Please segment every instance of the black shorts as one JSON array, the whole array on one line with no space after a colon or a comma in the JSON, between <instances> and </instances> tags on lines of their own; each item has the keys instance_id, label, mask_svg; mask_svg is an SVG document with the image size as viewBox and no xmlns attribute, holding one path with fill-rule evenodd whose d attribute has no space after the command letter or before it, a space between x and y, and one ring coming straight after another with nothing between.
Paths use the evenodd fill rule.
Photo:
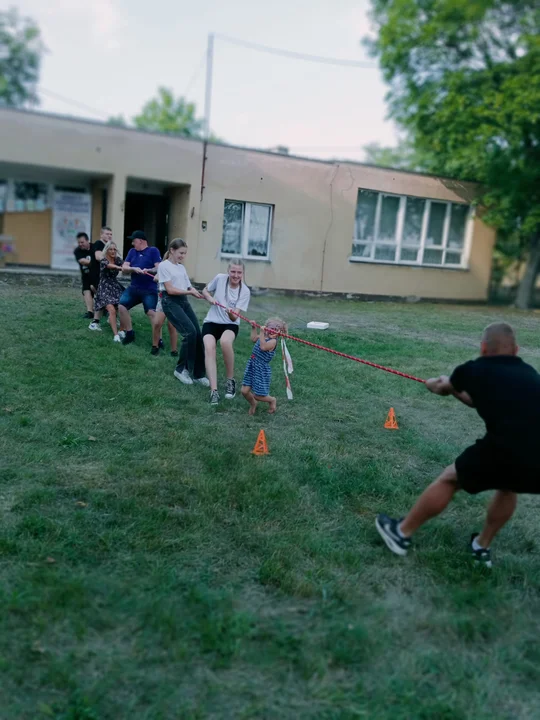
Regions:
<instances>
[{"instance_id":1,"label":"black shorts","mask_svg":"<svg viewBox=\"0 0 540 720\"><path fill-rule=\"evenodd\" d=\"M459 486L468 493L475 494L490 490L504 490L522 494L540 494L540 469L526 466L519 463L514 455L486 440L477 440L476 444L466 449L455 461Z\"/></svg>"},{"instance_id":2,"label":"black shorts","mask_svg":"<svg viewBox=\"0 0 540 720\"><path fill-rule=\"evenodd\" d=\"M234 323L226 324L217 323L211 322L204 322L202 329L202 336L208 335L212 335L216 340L216 341L220 340L224 332L228 330L232 331L236 337L238 334L239 329L239 325Z\"/></svg>"},{"instance_id":3,"label":"black shorts","mask_svg":"<svg viewBox=\"0 0 540 720\"><path fill-rule=\"evenodd\" d=\"M82 285L82 292L90 291L94 293L91 286L95 286L90 275L91 274L83 274L85 275L81 275Z\"/></svg>"}]
</instances>

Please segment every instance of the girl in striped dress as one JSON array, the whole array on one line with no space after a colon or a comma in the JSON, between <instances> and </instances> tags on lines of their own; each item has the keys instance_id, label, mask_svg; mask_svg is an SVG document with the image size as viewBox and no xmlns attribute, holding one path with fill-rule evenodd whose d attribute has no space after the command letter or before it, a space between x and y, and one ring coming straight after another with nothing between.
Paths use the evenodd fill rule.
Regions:
<instances>
[{"instance_id":1,"label":"girl in striped dress","mask_svg":"<svg viewBox=\"0 0 540 720\"><path fill-rule=\"evenodd\" d=\"M250 405L249 414L254 415L259 401L270 404L268 412L272 414L276 412L277 401L275 397L269 395L271 376L271 370L270 363L275 355L279 333L287 333L287 325L279 318L271 318L266 322L264 327L259 331L255 324L252 325L251 340L255 343L252 353L245 370L241 392Z\"/></svg>"}]
</instances>

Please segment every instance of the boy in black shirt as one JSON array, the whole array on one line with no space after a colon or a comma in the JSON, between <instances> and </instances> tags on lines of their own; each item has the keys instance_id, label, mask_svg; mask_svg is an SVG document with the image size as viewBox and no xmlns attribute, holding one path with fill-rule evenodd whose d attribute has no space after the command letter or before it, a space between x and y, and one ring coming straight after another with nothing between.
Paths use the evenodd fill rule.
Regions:
<instances>
[{"instance_id":1,"label":"boy in black shirt","mask_svg":"<svg viewBox=\"0 0 540 720\"><path fill-rule=\"evenodd\" d=\"M513 328L505 323L495 323L486 328L482 337L480 358L457 367L450 378L445 376L427 381L427 389L438 395L453 395L468 406L475 408L486 425L487 435L462 453L453 465L447 468L438 479L427 488L404 519L396 520L380 514L376 519L376 527L389 549L399 555L406 555L413 533L424 523L444 510L459 489L473 494L496 489L482 533L472 535L470 548L474 559L491 568L490 544L496 534L512 516L520 493L540 494L540 454L538 447L540 432L540 375L530 366L517 357L518 349Z\"/></svg>"},{"instance_id":2,"label":"boy in black shirt","mask_svg":"<svg viewBox=\"0 0 540 720\"><path fill-rule=\"evenodd\" d=\"M80 268L82 285L82 292L87 311L84 318L94 318L93 305L93 296L95 289L92 285L92 280L90 268L91 266L91 256L92 252L88 235L84 232L79 232L76 237L78 245L74 250L74 255Z\"/></svg>"}]
</instances>

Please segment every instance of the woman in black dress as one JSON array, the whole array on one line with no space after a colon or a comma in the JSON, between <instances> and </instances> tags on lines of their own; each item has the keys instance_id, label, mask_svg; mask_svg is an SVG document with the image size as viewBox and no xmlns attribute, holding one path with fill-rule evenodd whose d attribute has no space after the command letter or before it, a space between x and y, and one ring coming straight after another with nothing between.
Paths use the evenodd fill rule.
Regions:
<instances>
[{"instance_id":1,"label":"woman in black dress","mask_svg":"<svg viewBox=\"0 0 540 720\"><path fill-rule=\"evenodd\" d=\"M106 244L103 250L103 257L100 263L100 278L98 288L94 300L94 307L95 311L106 309L108 312L108 320L114 336L113 341L121 344L121 339L123 332L123 328L117 329L117 309L120 298L124 288L118 281L117 276L121 269L122 261L118 253L117 245L111 241Z\"/></svg>"}]
</instances>

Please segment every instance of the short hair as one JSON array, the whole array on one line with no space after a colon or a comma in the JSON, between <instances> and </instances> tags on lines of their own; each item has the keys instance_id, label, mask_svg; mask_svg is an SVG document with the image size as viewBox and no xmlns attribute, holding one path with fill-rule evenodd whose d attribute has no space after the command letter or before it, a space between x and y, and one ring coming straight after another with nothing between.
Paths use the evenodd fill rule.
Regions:
<instances>
[{"instance_id":1,"label":"short hair","mask_svg":"<svg viewBox=\"0 0 540 720\"><path fill-rule=\"evenodd\" d=\"M101 231L101 232L106 231L112 232L112 229L108 226L102 226Z\"/></svg>"},{"instance_id":2,"label":"short hair","mask_svg":"<svg viewBox=\"0 0 540 720\"><path fill-rule=\"evenodd\" d=\"M77 241L78 240L82 237L89 241L89 237L87 233L85 232L78 232L76 236Z\"/></svg>"},{"instance_id":3,"label":"short hair","mask_svg":"<svg viewBox=\"0 0 540 720\"><path fill-rule=\"evenodd\" d=\"M487 351L491 354L504 354L507 351L514 353L517 345L515 332L510 324L503 322L495 322L486 327L483 333L482 342L486 347Z\"/></svg>"}]
</instances>

